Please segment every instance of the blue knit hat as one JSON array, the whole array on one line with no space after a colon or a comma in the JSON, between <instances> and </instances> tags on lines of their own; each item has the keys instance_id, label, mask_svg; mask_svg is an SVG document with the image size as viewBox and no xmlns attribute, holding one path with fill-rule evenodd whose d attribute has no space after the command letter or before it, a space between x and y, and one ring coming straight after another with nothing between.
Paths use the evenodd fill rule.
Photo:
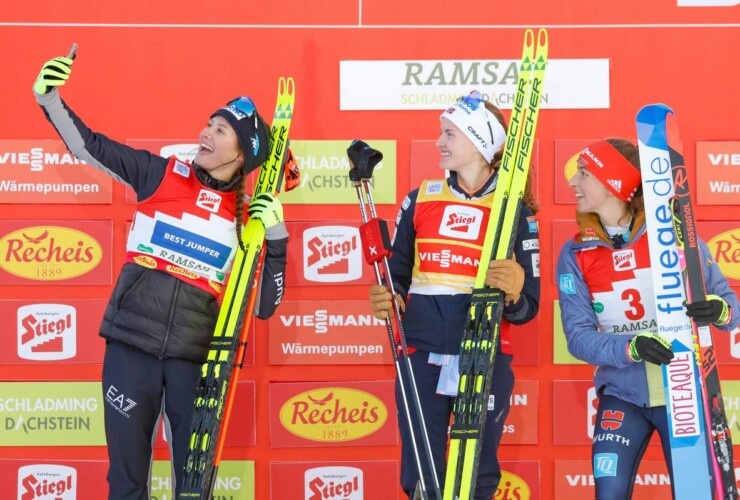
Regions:
<instances>
[{"instance_id":1,"label":"blue knit hat","mask_svg":"<svg viewBox=\"0 0 740 500\"><path fill-rule=\"evenodd\" d=\"M270 146L270 139L269 126L259 114L252 100L247 96L243 96L234 99L226 104L226 106L215 111L211 116L220 116L227 120L236 133L240 148L243 153L245 174L248 174L262 165L267 159Z\"/></svg>"}]
</instances>

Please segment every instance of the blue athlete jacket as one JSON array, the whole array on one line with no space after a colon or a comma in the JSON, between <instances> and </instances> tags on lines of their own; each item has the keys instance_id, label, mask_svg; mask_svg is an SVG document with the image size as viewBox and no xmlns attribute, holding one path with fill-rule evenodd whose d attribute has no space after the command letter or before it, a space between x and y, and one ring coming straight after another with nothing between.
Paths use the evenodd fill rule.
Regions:
<instances>
[{"instance_id":1,"label":"blue athlete jacket","mask_svg":"<svg viewBox=\"0 0 740 500\"><path fill-rule=\"evenodd\" d=\"M557 278L562 324L569 351L573 356L597 367L593 377L597 392L611 395L641 406L660 406L665 404L661 368L655 364L643 362L633 363L627 355L627 346L632 337L643 331L657 332L652 276L650 266L644 212L635 216L629 240L622 248L614 248L594 214L579 215L580 232L562 247L557 265ZM729 331L736 327L740 321L740 308L737 297L728 284L704 242L700 243L707 294L719 295L732 307L732 320L721 329Z\"/></svg>"}]
</instances>

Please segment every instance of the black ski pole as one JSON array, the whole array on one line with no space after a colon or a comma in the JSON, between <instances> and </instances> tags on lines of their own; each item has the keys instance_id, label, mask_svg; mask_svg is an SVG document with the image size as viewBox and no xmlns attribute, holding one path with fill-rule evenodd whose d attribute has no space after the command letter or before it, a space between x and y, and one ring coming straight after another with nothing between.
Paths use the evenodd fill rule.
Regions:
<instances>
[{"instance_id":1,"label":"black ski pole","mask_svg":"<svg viewBox=\"0 0 740 500\"><path fill-rule=\"evenodd\" d=\"M433 457L406 341L400 317L400 309L390 273L388 258L391 254L391 243L386 222L377 218L376 212L370 188L370 181L374 168L383 158L382 153L372 148L363 141L355 140L347 150L351 165L349 176L357 192L363 224L360 228L360 234L365 260L374 267L376 282L380 285L384 284L389 288L394 312L392 323L389 315L385 320L386 327L402 397L402 401L411 437L416 463L420 478L419 482L422 498L426 500L428 496L408 399L406 394L404 377L401 369L397 343L395 338L394 325L397 332L410 381L410 386L418 419L418 426L423 438L426 457L433 479L436 498L441 499L442 497Z\"/></svg>"}]
</instances>

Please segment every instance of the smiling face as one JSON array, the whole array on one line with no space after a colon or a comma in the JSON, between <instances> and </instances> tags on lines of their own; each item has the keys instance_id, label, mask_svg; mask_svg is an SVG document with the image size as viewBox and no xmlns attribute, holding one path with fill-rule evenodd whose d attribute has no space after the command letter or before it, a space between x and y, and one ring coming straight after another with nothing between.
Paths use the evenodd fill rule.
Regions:
<instances>
[{"instance_id":1,"label":"smiling face","mask_svg":"<svg viewBox=\"0 0 740 500\"><path fill-rule=\"evenodd\" d=\"M440 135L435 145L440 152L441 156L439 167L443 169L458 172L473 169L480 169L487 165L484 158L475 146L458 127L445 117L440 120L441 128Z\"/></svg>"},{"instance_id":2,"label":"smiling face","mask_svg":"<svg viewBox=\"0 0 740 500\"><path fill-rule=\"evenodd\" d=\"M235 131L223 116L214 115L199 135L199 147L194 162L201 168L207 171L215 178L226 181L230 181L243 164L242 154Z\"/></svg>"}]
</instances>

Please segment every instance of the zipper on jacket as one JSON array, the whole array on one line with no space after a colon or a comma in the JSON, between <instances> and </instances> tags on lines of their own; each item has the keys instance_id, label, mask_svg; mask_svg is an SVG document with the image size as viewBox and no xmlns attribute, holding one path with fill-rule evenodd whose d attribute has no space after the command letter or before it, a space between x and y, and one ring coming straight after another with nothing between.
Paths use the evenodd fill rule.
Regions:
<instances>
[{"instance_id":1,"label":"zipper on jacket","mask_svg":"<svg viewBox=\"0 0 740 500\"><path fill-rule=\"evenodd\" d=\"M162 345L162 348L158 356L159 359L163 359L167 344L176 308L177 308L177 298L179 294L179 290L182 282L178 279L175 279L175 286L173 291L171 303L172 305L169 312L165 334Z\"/></svg>"}]
</instances>

